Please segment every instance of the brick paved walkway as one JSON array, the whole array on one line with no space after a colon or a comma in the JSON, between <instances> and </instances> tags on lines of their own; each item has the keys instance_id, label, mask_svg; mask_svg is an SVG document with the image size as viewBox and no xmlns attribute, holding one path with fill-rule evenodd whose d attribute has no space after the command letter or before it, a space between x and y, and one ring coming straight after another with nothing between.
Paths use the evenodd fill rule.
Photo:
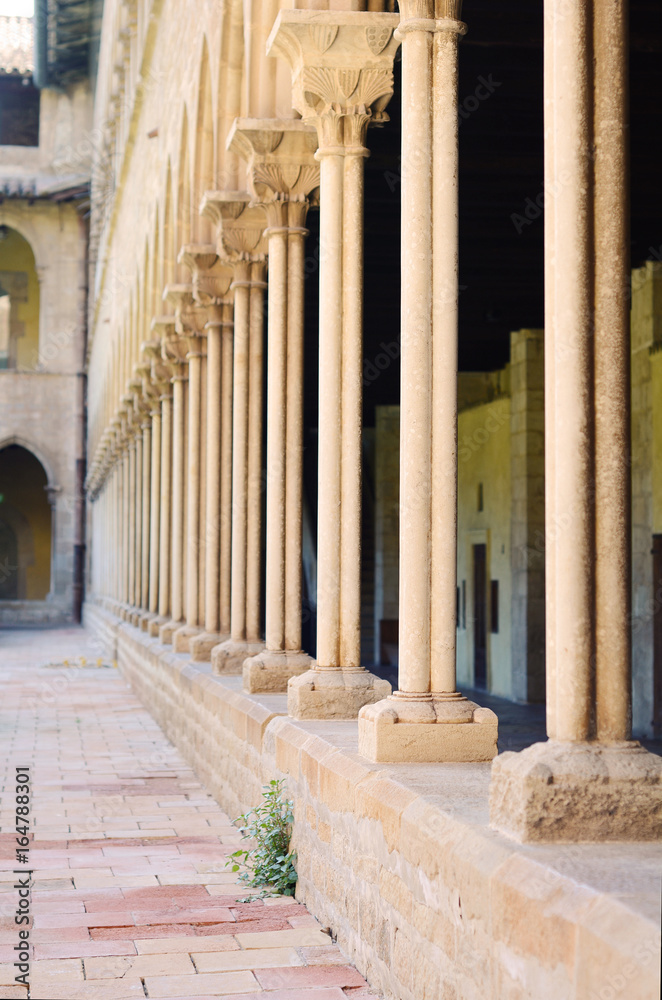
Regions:
<instances>
[{"instance_id":1,"label":"brick paved walkway","mask_svg":"<svg viewBox=\"0 0 662 1000\"><path fill-rule=\"evenodd\" d=\"M223 863L239 840L237 832L114 669L92 666L99 656L89 635L79 628L45 631L0 631L0 737L3 772L0 816L0 998L27 997L26 988L15 985L16 925L14 785L16 766L31 765L33 806L30 862L35 874L32 899L34 956L29 996L38 1000L123 1000L134 997L245 1000L354 1000L375 995L303 905L282 898L237 903L247 893ZM66 660L71 666L44 666Z\"/></svg>"}]
</instances>

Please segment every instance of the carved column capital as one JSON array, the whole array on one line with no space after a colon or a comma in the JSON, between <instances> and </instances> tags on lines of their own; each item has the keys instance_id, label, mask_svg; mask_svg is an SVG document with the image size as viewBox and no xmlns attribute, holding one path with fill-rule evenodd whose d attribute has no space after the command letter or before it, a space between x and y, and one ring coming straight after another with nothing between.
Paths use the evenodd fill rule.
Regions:
<instances>
[{"instance_id":1,"label":"carved column capital","mask_svg":"<svg viewBox=\"0 0 662 1000\"><path fill-rule=\"evenodd\" d=\"M249 263L265 259L267 251L266 241L264 237L264 217L262 212L251 204L251 195L246 192L209 191L204 194L201 206L201 213L211 220L217 227L217 252L220 258L227 263Z\"/></svg>"},{"instance_id":2,"label":"carved column capital","mask_svg":"<svg viewBox=\"0 0 662 1000\"><path fill-rule=\"evenodd\" d=\"M315 158L318 142L316 129L297 119L259 119L237 118L228 135L227 148L247 161L250 191L255 201L265 212L268 229L293 227L297 224L290 219L290 204L301 205L297 215L304 220L308 207L318 201L320 178L319 166Z\"/></svg>"},{"instance_id":3,"label":"carved column capital","mask_svg":"<svg viewBox=\"0 0 662 1000\"><path fill-rule=\"evenodd\" d=\"M191 270L193 299L199 306L212 307L221 305L228 300L228 295L233 275L232 267L220 257L215 246L211 244L187 244L181 248L178 260Z\"/></svg>"},{"instance_id":4,"label":"carved column capital","mask_svg":"<svg viewBox=\"0 0 662 1000\"><path fill-rule=\"evenodd\" d=\"M400 19L394 14L367 12L280 10L267 44L268 54L282 57L292 69L292 105L301 115L304 123L316 126L321 152L364 151L367 126L388 121L385 109L393 93L393 61L399 42L394 33Z\"/></svg>"}]
</instances>

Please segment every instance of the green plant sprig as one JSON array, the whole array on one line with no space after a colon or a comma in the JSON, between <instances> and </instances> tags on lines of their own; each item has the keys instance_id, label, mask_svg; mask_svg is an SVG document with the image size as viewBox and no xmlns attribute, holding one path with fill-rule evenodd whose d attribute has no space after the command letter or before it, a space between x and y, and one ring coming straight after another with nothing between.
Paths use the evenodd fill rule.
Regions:
<instances>
[{"instance_id":1,"label":"green plant sprig","mask_svg":"<svg viewBox=\"0 0 662 1000\"><path fill-rule=\"evenodd\" d=\"M261 893L247 897L243 901L274 895L294 896L297 878L295 864L296 854L289 850L293 820L293 802L282 798L283 780L272 779L268 785L263 786L263 801L258 806L239 817L234 822L238 824L242 838L255 842L254 848L241 848L230 855L226 863L235 874L243 866L246 870L239 875L239 879L252 887L263 888Z\"/></svg>"}]
</instances>

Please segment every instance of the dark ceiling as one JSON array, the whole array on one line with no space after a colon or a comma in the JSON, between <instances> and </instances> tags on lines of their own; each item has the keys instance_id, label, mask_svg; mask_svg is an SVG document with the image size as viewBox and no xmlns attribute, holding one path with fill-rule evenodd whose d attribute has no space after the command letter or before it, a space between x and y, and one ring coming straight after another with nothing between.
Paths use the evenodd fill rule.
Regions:
<instances>
[{"instance_id":1,"label":"dark ceiling","mask_svg":"<svg viewBox=\"0 0 662 1000\"><path fill-rule=\"evenodd\" d=\"M543 212L535 207L543 192L542 0L465 0L463 16L470 29L460 45L460 305L459 354L461 370L489 370L503 366L508 360L510 331L525 327L543 327ZM384 365L382 344L397 345L399 334L400 284L400 158L399 69L396 65L396 92L389 108L391 123L369 133L371 156L366 165L364 371L364 424L374 424L374 405L399 402L399 364L394 360L382 372L375 362ZM631 11L632 265L662 254L662 4L657 0L632 0ZM312 216L307 303L307 382L307 409L311 424L316 425L316 352L317 270L314 249L317 238L317 218Z\"/></svg>"}]
</instances>

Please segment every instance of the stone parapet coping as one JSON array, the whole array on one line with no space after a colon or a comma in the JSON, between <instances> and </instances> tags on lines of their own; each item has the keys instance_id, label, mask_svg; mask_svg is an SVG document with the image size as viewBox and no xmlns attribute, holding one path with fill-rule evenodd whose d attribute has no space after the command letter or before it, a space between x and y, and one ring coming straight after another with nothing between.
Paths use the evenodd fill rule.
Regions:
<instances>
[{"instance_id":1,"label":"stone parapet coping","mask_svg":"<svg viewBox=\"0 0 662 1000\"><path fill-rule=\"evenodd\" d=\"M207 664L195 664L100 608L87 604L86 621L107 644L128 681L225 810L234 816L258 801L262 785L272 777L284 777L295 804L295 845L298 855L298 897L337 935L338 941L373 987L398 1000L432 1000L481 997L497 1000L658 1000L659 982L661 847L652 844L518 845L487 828L489 764L380 765L363 760L357 753L357 725L353 722L296 722L286 717L286 695L247 695L241 691L241 677L213 677Z\"/></svg>"}]
</instances>

